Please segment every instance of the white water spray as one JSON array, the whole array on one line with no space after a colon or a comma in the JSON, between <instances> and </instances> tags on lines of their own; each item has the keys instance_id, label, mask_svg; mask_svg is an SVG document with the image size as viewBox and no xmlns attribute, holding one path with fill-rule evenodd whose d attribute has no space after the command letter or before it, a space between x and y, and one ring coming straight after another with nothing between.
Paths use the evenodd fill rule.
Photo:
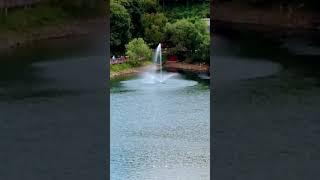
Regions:
<instances>
[{"instance_id":1,"label":"white water spray","mask_svg":"<svg viewBox=\"0 0 320 180\"><path fill-rule=\"evenodd\" d=\"M159 44L156 49L154 54L153 61L154 66L150 67L147 71L142 74L142 79L143 83L148 84L155 84L160 82L161 84L165 84L165 82L170 78L179 74L175 73L171 73L163 72L163 68L162 63L163 65L162 56L161 44ZM159 68L156 67L158 66ZM159 71L161 72L158 72Z\"/></svg>"},{"instance_id":2,"label":"white water spray","mask_svg":"<svg viewBox=\"0 0 320 180\"><path fill-rule=\"evenodd\" d=\"M156 49L155 53L154 60L153 60L155 64L158 64L158 60L159 60L160 72L160 82L163 82L163 78L162 67L162 55L161 44L160 42Z\"/></svg>"}]
</instances>

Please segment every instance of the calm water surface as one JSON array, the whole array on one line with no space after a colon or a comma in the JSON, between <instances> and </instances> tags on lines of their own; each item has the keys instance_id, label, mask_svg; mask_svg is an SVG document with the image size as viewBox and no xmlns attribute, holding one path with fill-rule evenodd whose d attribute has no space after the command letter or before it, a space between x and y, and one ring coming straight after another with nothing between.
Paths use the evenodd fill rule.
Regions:
<instances>
[{"instance_id":1,"label":"calm water surface","mask_svg":"<svg viewBox=\"0 0 320 180\"><path fill-rule=\"evenodd\" d=\"M118 180L129 179L132 180L153 180L151 179L182 180L209 180L210 142L209 113L210 103L210 94L208 81L197 77L179 74L181 76L168 79L164 84L144 84L139 76L113 81L110 98L111 111L111 180Z\"/></svg>"}]
</instances>

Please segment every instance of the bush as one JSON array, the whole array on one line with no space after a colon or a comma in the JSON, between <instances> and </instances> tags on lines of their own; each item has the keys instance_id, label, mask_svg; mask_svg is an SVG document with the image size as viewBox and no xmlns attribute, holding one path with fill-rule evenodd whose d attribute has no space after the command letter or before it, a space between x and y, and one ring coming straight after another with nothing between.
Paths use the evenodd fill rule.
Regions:
<instances>
[{"instance_id":1,"label":"bush","mask_svg":"<svg viewBox=\"0 0 320 180\"><path fill-rule=\"evenodd\" d=\"M148 13L155 13L159 11L160 9L160 7L157 0L145 0L144 3L145 12Z\"/></svg>"},{"instance_id":2,"label":"bush","mask_svg":"<svg viewBox=\"0 0 320 180\"><path fill-rule=\"evenodd\" d=\"M111 8L111 15L110 19L111 19L110 25L111 31L111 38L110 42L111 48L111 52L122 51L125 47L125 43L126 45L129 41L131 37L130 28L131 30L131 21L130 16L126 9L122 5L115 3L111 3L110 10Z\"/></svg>"},{"instance_id":3,"label":"bush","mask_svg":"<svg viewBox=\"0 0 320 180\"><path fill-rule=\"evenodd\" d=\"M194 53L193 55L192 53L191 59L192 57L193 61L198 62L202 62L209 63L210 61L210 37L208 36L204 36L202 42L199 46L199 47Z\"/></svg>"},{"instance_id":4,"label":"bush","mask_svg":"<svg viewBox=\"0 0 320 180\"><path fill-rule=\"evenodd\" d=\"M136 38L131 41L130 41L126 47L126 55L129 56L129 60L128 63L133 66L138 66L142 64L145 61L151 60L152 56L152 51L142 38Z\"/></svg>"},{"instance_id":5,"label":"bush","mask_svg":"<svg viewBox=\"0 0 320 180\"><path fill-rule=\"evenodd\" d=\"M152 45L155 45L163 41L164 40L165 32L165 26L168 21L164 14L162 13L150 13L152 14L147 14L143 15L142 20L144 28L144 36L146 41Z\"/></svg>"},{"instance_id":6,"label":"bush","mask_svg":"<svg viewBox=\"0 0 320 180\"><path fill-rule=\"evenodd\" d=\"M166 28L166 40L167 44L171 47L171 52L174 53L184 59L190 58L194 61L208 62L209 56L208 52L210 47L210 38L208 28L205 22L199 19L182 19L172 23L167 23Z\"/></svg>"}]
</instances>

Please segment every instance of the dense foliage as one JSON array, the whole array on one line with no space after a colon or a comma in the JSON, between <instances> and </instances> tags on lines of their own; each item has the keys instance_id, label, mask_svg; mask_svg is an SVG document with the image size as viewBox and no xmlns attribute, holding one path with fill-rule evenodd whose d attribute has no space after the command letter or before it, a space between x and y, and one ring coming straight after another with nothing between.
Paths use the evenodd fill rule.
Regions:
<instances>
[{"instance_id":1,"label":"dense foliage","mask_svg":"<svg viewBox=\"0 0 320 180\"><path fill-rule=\"evenodd\" d=\"M110 41L111 49L112 52L118 52L124 49L126 44L128 43L130 38L131 38L131 31L130 33L131 25L131 19L129 14L125 8L121 4L115 3L111 3L110 8L112 21L110 22L111 32L111 37Z\"/></svg>"},{"instance_id":2,"label":"dense foliage","mask_svg":"<svg viewBox=\"0 0 320 180\"><path fill-rule=\"evenodd\" d=\"M165 32L165 28L166 24L168 21L166 17L163 13L152 13L150 14L144 14L142 18L143 25L144 29L144 34L145 40L153 46L164 40Z\"/></svg>"},{"instance_id":3,"label":"dense foliage","mask_svg":"<svg viewBox=\"0 0 320 180\"><path fill-rule=\"evenodd\" d=\"M116 3L123 5L127 10L130 15L133 26L132 29L132 34L134 38L143 36L144 31L142 22L142 18L144 14L145 13L149 13L156 12L157 10L157 4L156 0L112 0Z\"/></svg>"},{"instance_id":4,"label":"dense foliage","mask_svg":"<svg viewBox=\"0 0 320 180\"><path fill-rule=\"evenodd\" d=\"M209 57L209 53L207 53L209 50L209 46L210 38L208 30L206 25L203 21L195 19L181 19L172 24L168 23L166 27L166 41L171 48L171 53L178 55L181 59L187 59L195 61L199 61L208 62Z\"/></svg>"},{"instance_id":5,"label":"dense foliage","mask_svg":"<svg viewBox=\"0 0 320 180\"><path fill-rule=\"evenodd\" d=\"M169 50L172 55L178 55L180 60L187 60L191 62L209 62L209 45L210 39L208 25L201 19L209 16L209 1L205 0L189 0L187 5L184 1L174 0L176 1L148 0L112 0L111 13L111 52L114 54L123 50L126 43L132 38L134 38L126 47L126 53L129 57L129 63L134 66L139 65L145 60L151 60L151 51L148 45L153 48L159 43L163 43ZM178 15L171 13L176 11Z\"/></svg>"},{"instance_id":6,"label":"dense foliage","mask_svg":"<svg viewBox=\"0 0 320 180\"><path fill-rule=\"evenodd\" d=\"M163 6L178 5L186 5L197 4L202 3L209 4L210 2L210 0L159 0L160 2L160 4L161 2Z\"/></svg>"},{"instance_id":7,"label":"dense foliage","mask_svg":"<svg viewBox=\"0 0 320 180\"><path fill-rule=\"evenodd\" d=\"M126 55L130 57L128 63L133 66L137 66L141 65L145 61L151 60L152 56L152 51L142 38L136 38L129 42L129 43L126 47Z\"/></svg>"},{"instance_id":8,"label":"dense foliage","mask_svg":"<svg viewBox=\"0 0 320 180\"><path fill-rule=\"evenodd\" d=\"M172 21L179 19L186 18L198 17L199 18L210 18L210 4L208 3L204 3L206 4L195 4L191 6L169 6L165 8L165 12L169 20Z\"/></svg>"}]
</instances>

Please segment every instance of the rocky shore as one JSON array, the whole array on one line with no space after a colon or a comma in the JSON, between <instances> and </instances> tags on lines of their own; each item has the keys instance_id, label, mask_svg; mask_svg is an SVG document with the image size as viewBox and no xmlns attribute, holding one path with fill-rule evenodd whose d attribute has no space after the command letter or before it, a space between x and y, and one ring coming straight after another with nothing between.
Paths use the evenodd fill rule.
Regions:
<instances>
[{"instance_id":1,"label":"rocky shore","mask_svg":"<svg viewBox=\"0 0 320 180\"><path fill-rule=\"evenodd\" d=\"M173 70L179 70L192 72L199 73L209 73L209 65L205 64L192 64L181 62L167 62L164 64L164 68L168 69L168 70L172 69Z\"/></svg>"}]
</instances>

